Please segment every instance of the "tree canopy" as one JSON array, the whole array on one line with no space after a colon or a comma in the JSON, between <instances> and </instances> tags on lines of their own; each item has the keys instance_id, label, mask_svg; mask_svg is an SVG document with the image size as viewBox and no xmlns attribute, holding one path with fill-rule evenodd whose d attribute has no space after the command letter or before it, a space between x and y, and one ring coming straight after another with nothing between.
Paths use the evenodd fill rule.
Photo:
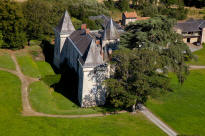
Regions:
<instances>
[{"instance_id":1,"label":"tree canopy","mask_svg":"<svg viewBox=\"0 0 205 136\"><path fill-rule=\"evenodd\" d=\"M142 103L146 102L148 96L152 94L159 93L170 90L168 72L172 72L176 74L181 84L183 83L189 73L188 67L185 62L187 59L191 59L192 55L189 49L186 44L182 42L182 37L173 30L173 26L175 21L167 18L163 16L159 16L148 20L138 22L131 24L125 28L126 31L121 37L120 49L114 52L112 56L111 66L113 67L114 73L112 77L105 82L107 86L109 94L109 102L116 107L122 107L126 108L130 107L135 104Z\"/></svg>"},{"instance_id":2,"label":"tree canopy","mask_svg":"<svg viewBox=\"0 0 205 136\"><path fill-rule=\"evenodd\" d=\"M0 20L1 20L0 24L1 36L4 42L1 43L1 48L23 48L26 37L24 30L25 26L25 22L26 23L24 19L23 14L20 7L14 2L12 2L8 0L0 0Z\"/></svg>"}]
</instances>

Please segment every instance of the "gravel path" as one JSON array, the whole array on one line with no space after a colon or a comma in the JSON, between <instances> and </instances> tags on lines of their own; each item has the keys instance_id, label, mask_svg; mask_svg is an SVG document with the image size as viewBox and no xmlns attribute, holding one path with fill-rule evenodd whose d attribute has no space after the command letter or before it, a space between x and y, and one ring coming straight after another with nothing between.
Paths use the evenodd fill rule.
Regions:
<instances>
[{"instance_id":1,"label":"gravel path","mask_svg":"<svg viewBox=\"0 0 205 136\"><path fill-rule=\"evenodd\" d=\"M9 72L17 76L18 76L21 81L21 87L22 103L23 109L22 114L25 116L37 116L50 117L67 118L78 118L85 117L100 117L113 114L121 113L125 113L126 111L115 112L107 113L92 114L82 115L61 115L47 114L34 111L31 106L29 100L28 88L31 83L34 82L39 81L39 79L37 78L33 78L26 76L22 73L19 65L13 52L10 52L11 57L14 62L16 66L16 70L12 70L4 68L0 68L0 70Z\"/></svg>"},{"instance_id":2,"label":"gravel path","mask_svg":"<svg viewBox=\"0 0 205 136\"><path fill-rule=\"evenodd\" d=\"M144 106L142 105L140 105L141 109L140 107L140 112L145 116L152 122L157 126L169 136L176 136L179 135L166 124L163 122L150 111Z\"/></svg>"},{"instance_id":3,"label":"gravel path","mask_svg":"<svg viewBox=\"0 0 205 136\"><path fill-rule=\"evenodd\" d=\"M189 67L191 70L196 69L205 69L205 66L194 65L190 65Z\"/></svg>"}]
</instances>

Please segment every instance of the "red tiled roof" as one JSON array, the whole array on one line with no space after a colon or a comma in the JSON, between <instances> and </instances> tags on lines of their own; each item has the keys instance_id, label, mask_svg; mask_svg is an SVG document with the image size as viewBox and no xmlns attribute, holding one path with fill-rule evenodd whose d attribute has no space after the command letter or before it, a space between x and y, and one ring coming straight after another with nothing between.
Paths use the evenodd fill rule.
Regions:
<instances>
[{"instance_id":1,"label":"red tiled roof","mask_svg":"<svg viewBox=\"0 0 205 136\"><path fill-rule=\"evenodd\" d=\"M122 13L124 14L126 18L137 18L137 15L135 11L133 12L126 12Z\"/></svg>"},{"instance_id":2,"label":"red tiled roof","mask_svg":"<svg viewBox=\"0 0 205 136\"><path fill-rule=\"evenodd\" d=\"M137 17L136 19L140 21L141 20L146 20L151 18L149 17Z\"/></svg>"}]
</instances>

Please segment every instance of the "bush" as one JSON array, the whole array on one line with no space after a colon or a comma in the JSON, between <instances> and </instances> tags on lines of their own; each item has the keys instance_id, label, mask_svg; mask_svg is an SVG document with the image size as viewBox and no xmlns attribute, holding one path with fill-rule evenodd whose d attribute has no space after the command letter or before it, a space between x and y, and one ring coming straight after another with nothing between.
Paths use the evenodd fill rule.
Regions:
<instances>
[{"instance_id":1,"label":"bush","mask_svg":"<svg viewBox=\"0 0 205 136\"><path fill-rule=\"evenodd\" d=\"M51 86L55 84L59 83L60 79L61 79L61 75L59 74L55 75L46 75L45 77L41 78L42 81L49 86Z\"/></svg>"},{"instance_id":2,"label":"bush","mask_svg":"<svg viewBox=\"0 0 205 136\"><path fill-rule=\"evenodd\" d=\"M153 17L160 15L165 15L169 17L170 18L175 18L177 20L183 20L187 18L188 10L183 7L179 6L181 7L175 8L168 8L164 6L154 6L150 4L145 4L145 6L143 7L141 12L142 16L146 16Z\"/></svg>"}]
</instances>

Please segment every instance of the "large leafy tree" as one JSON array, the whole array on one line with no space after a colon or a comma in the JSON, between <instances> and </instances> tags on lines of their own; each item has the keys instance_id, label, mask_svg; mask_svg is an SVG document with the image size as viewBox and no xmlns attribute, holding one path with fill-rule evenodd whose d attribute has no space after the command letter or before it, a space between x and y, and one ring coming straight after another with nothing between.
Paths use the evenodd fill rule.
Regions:
<instances>
[{"instance_id":1,"label":"large leafy tree","mask_svg":"<svg viewBox=\"0 0 205 136\"><path fill-rule=\"evenodd\" d=\"M115 51L112 57L111 65L114 69L114 73L112 77L105 82L107 86L109 94L109 102L116 107L120 107L127 108L137 104L146 102L148 96L152 94L159 93L170 90L169 83L169 77L167 76L168 70L176 74L181 84L185 81L187 75L189 74L188 67L185 62L186 59L191 59L192 55L187 45L182 42L182 37L173 30L174 20L168 19L166 17L160 16L161 17L156 17L149 20L142 21L131 24L124 30L126 30L125 34L121 38L121 46L119 50Z\"/></svg>"},{"instance_id":2,"label":"large leafy tree","mask_svg":"<svg viewBox=\"0 0 205 136\"><path fill-rule=\"evenodd\" d=\"M23 7L23 10L25 18L27 22L26 33L27 33L28 45L30 41L30 40L35 39L42 39L44 35L49 33L48 31L53 29L50 26L49 22L50 16L49 16L51 5L50 3L46 1L36 0L28 0Z\"/></svg>"},{"instance_id":3,"label":"large leafy tree","mask_svg":"<svg viewBox=\"0 0 205 136\"><path fill-rule=\"evenodd\" d=\"M129 6L129 0L119 0L118 4L120 9L123 11L124 11L128 10Z\"/></svg>"},{"instance_id":4,"label":"large leafy tree","mask_svg":"<svg viewBox=\"0 0 205 136\"><path fill-rule=\"evenodd\" d=\"M22 12L21 8L18 5L18 4L9 0L0 0L0 26L1 34L4 42L2 42L1 48L13 48L11 49L18 48L23 48L26 37L24 32L25 22Z\"/></svg>"},{"instance_id":5,"label":"large leafy tree","mask_svg":"<svg viewBox=\"0 0 205 136\"><path fill-rule=\"evenodd\" d=\"M3 41L3 36L1 30L0 31L0 47L2 47L4 42Z\"/></svg>"}]
</instances>

